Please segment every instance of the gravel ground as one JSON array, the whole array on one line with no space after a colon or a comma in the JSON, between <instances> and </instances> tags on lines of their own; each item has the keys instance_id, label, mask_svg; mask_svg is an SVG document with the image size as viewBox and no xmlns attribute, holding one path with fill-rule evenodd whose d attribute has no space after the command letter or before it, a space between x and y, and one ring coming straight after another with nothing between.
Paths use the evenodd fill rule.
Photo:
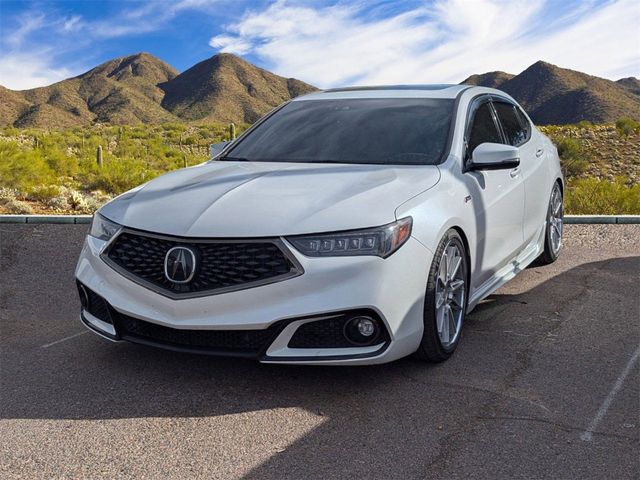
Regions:
<instances>
[{"instance_id":1,"label":"gravel ground","mask_svg":"<svg viewBox=\"0 0 640 480\"><path fill-rule=\"evenodd\" d=\"M381 366L356 368L292 367L174 353L128 344L113 344L86 332L80 324L72 271L88 226L0 225L0 477L5 478L319 478L415 479L420 478L638 478L640 451L640 376L637 357L640 352L640 225L567 226L564 253L555 265L527 269L469 315L458 352L445 364L431 365L408 359Z\"/></svg>"}]
</instances>

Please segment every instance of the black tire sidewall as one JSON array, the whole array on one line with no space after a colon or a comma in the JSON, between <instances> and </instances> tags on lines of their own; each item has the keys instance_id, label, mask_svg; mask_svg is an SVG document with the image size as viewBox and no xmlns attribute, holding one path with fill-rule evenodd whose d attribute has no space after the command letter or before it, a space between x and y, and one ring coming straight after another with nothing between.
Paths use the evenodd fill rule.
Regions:
<instances>
[{"instance_id":1,"label":"black tire sidewall","mask_svg":"<svg viewBox=\"0 0 640 480\"><path fill-rule=\"evenodd\" d=\"M553 195L556 190L558 190L561 198L563 217L564 215L564 206L563 204L564 200L563 196L562 191L558 183L554 183L551 194L549 198L547 216L547 225L545 235L545 248L544 253L545 259L547 263L552 263L558 258L562 248L555 252L553 250L551 239L551 233L552 225L551 227L552 204Z\"/></svg>"},{"instance_id":2,"label":"black tire sidewall","mask_svg":"<svg viewBox=\"0 0 640 480\"><path fill-rule=\"evenodd\" d=\"M462 328L467 309L468 297L468 276L467 253L464 243L457 231L451 229L444 236L440 242L434 255L426 289L424 311L423 317L424 323L424 331L421 346L425 357L432 361L442 361L447 359L455 350L461 338L461 331L454 343L445 348L442 344L437 331L436 311L435 304L435 288L441 260L445 247L451 242L456 243L462 254L462 265L465 282L465 295L463 309Z\"/></svg>"}]
</instances>

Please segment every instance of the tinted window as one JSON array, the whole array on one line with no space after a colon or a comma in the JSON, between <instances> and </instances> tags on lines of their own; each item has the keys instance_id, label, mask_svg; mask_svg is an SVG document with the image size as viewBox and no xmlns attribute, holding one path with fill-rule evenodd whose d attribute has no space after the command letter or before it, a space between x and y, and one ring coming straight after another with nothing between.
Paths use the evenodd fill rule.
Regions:
<instances>
[{"instance_id":1,"label":"tinted window","mask_svg":"<svg viewBox=\"0 0 640 480\"><path fill-rule=\"evenodd\" d=\"M513 146L519 146L527 140L527 133L523 127L516 110L516 107L512 104L500 102L494 102L494 106L501 124L508 143Z\"/></svg>"},{"instance_id":2,"label":"tinted window","mask_svg":"<svg viewBox=\"0 0 640 480\"><path fill-rule=\"evenodd\" d=\"M476 111L474 115L470 131L468 143L468 153L471 154L476 147L482 143L488 142L495 143L502 143L502 139L495 125L489 103L483 103Z\"/></svg>"},{"instance_id":3,"label":"tinted window","mask_svg":"<svg viewBox=\"0 0 640 480\"><path fill-rule=\"evenodd\" d=\"M386 99L311 100L291 102L268 118L251 132L223 158L239 158L253 161L376 164L436 164L444 154L455 101L448 99Z\"/></svg>"},{"instance_id":4,"label":"tinted window","mask_svg":"<svg viewBox=\"0 0 640 480\"><path fill-rule=\"evenodd\" d=\"M527 140L530 136L531 132L531 125L529 121L524 113L521 108L517 107L516 108L516 113L521 126L525 132L526 134Z\"/></svg>"}]
</instances>

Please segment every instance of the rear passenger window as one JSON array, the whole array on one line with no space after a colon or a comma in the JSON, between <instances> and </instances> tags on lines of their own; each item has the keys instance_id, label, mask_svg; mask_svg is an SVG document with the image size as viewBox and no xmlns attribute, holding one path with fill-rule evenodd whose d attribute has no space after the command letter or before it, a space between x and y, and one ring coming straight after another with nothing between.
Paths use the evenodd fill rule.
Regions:
<instances>
[{"instance_id":1,"label":"rear passenger window","mask_svg":"<svg viewBox=\"0 0 640 480\"><path fill-rule=\"evenodd\" d=\"M502 143L501 137L495 125L489 103L488 102L481 105L476 111L474 115L469 135L467 151L469 156L470 156L475 148L482 143L488 142L495 143Z\"/></svg>"},{"instance_id":2,"label":"rear passenger window","mask_svg":"<svg viewBox=\"0 0 640 480\"><path fill-rule=\"evenodd\" d=\"M528 134L519 117L515 106L509 103L498 102L494 102L494 106L506 137L507 143L513 146L519 146L527 140Z\"/></svg>"}]
</instances>

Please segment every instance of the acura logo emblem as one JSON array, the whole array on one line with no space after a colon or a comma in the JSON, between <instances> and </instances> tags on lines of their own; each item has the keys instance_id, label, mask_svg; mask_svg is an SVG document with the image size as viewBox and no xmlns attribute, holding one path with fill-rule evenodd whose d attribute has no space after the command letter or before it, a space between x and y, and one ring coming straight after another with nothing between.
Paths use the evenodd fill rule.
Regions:
<instances>
[{"instance_id":1,"label":"acura logo emblem","mask_svg":"<svg viewBox=\"0 0 640 480\"><path fill-rule=\"evenodd\" d=\"M191 281L196 271L196 256L193 250L186 247L178 246L170 249L167 253L165 257L164 269L166 278L170 281L177 284L183 284Z\"/></svg>"}]
</instances>

